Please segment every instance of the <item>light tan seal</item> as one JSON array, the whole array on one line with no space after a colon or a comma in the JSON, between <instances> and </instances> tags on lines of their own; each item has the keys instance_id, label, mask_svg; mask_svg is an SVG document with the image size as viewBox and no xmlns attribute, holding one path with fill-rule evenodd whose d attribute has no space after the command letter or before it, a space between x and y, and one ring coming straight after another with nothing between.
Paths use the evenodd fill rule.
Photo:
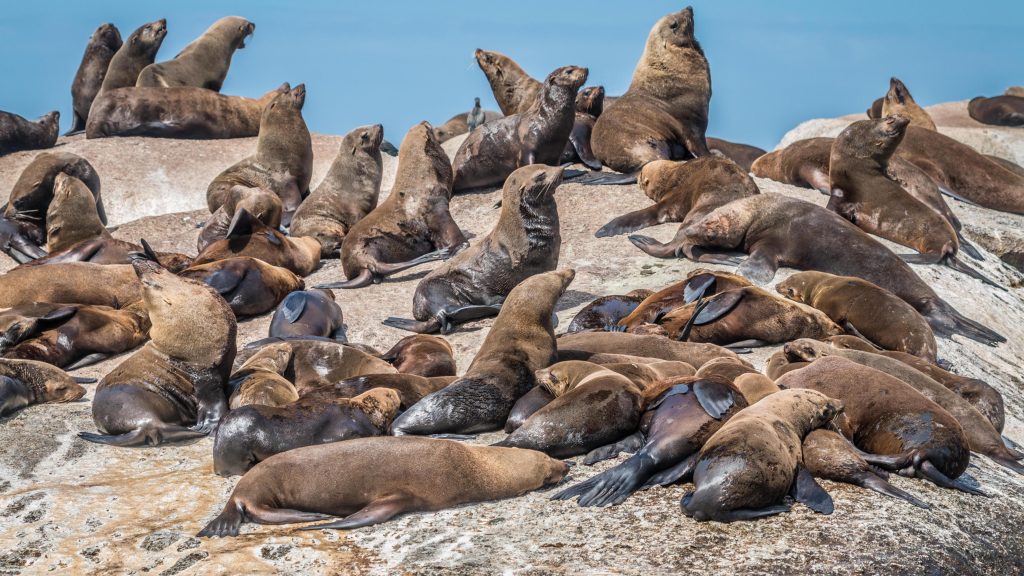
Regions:
<instances>
[{"instance_id":1,"label":"light tan seal","mask_svg":"<svg viewBox=\"0 0 1024 576\"><path fill-rule=\"evenodd\" d=\"M881 117L900 115L908 118L910 125L934 131L938 129L930 116L913 98L904 83L893 76L890 80L890 87L883 101Z\"/></svg>"},{"instance_id":2,"label":"light tan seal","mask_svg":"<svg viewBox=\"0 0 1024 576\"><path fill-rule=\"evenodd\" d=\"M172 60L148 65L140 73L135 85L139 87L172 87L187 86L203 88L219 92L226 77L234 52L245 47L245 40L255 31L255 24L240 17L229 16L222 18L209 27L200 37L190 43L178 54Z\"/></svg>"},{"instance_id":3,"label":"light tan seal","mask_svg":"<svg viewBox=\"0 0 1024 576\"><path fill-rule=\"evenodd\" d=\"M513 60L501 53L476 49L475 54L476 61L487 78L500 109L505 116L527 112L534 103L542 90L542 84L527 73Z\"/></svg>"}]
</instances>

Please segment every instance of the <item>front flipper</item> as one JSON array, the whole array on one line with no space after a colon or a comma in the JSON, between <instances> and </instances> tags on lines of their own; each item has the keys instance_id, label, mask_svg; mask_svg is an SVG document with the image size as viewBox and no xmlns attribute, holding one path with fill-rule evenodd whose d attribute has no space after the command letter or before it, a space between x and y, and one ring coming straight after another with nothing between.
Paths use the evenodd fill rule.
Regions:
<instances>
[{"instance_id":1,"label":"front flipper","mask_svg":"<svg viewBox=\"0 0 1024 576\"><path fill-rule=\"evenodd\" d=\"M722 416L732 408L735 402L734 396L731 390L726 386L711 380L699 380L692 385L695 396L701 406L707 414L716 420L721 420Z\"/></svg>"},{"instance_id":2,"label":"front flipper","mask_svg":"<svg viewBox=\"0 0 1024 576\"><path fill-rule=\"evenodd\" d=\"M639 489L645 490L655 486L667 486L679 482L686 482L690 480L697 463L699 452L695 452L682 461L651 476Z\"/></svg>"},{"instance_id":3,"label":"front flipper","mask_svg":"<svg viewBox=\"0 0 1024 576\"><path fill-rule=\"evenodd\" d=\"M694 325L704 325L709 324L725 316L735 308L745 296L746 292L742 290L729 290L729 291L714 295L708 300L706 304L699 312L695 311L694 318Z\"/></svg>"},{"instance_id":4,"label":"front flipper","mask_svg":"<svg viewBox=\"0 0 1024 576\"><path fill-rule=\"evenodd\" d=\"M724 523L730 523L735 521L752 520L782 513L789 512L791 508L785 504L781 504L758 509L740 509L725 511L716 511L713 517L701 518L697 520L712 520ZM687 508L693 496L693 492L688 492L682 499L680 503L683 513L691 517L695 517L694 513Z\"/></svg>"},{"instance_id":5,"label":"front flipper","mask_svg":"<svg viewBox=\"0 0 1024 576\"><path fill-rule=\"evenodd\" d=\"M631 232L651 226L663 223L667 221L662 217L661 208L658 204L654 204L649 207L624 214L610 221L603 226L595 233L595 237L601 238L619 235Z\"/></svg>"},{"instance_id":6,"label":"front flipper","mask_svg":"<svg viewBox=\"0 0 1024 576\"><path fill-rule=\"evenodd\" d=\"M298 291L288 294L282 303L281 308L282 317L289 323L295 323L301 316L305 308L307 301L307 293Z\"/></svg>"},{"instance_id":7,"label":"front flipper","mask_svg":"<svg viewBox=\"0 0 1024 576\"><path fill-rule=\"evenodd\" d=\"M750 253L750 255L737 269L737 273L744 276L755 284L762 285L771 281L774 277L778 268L778 264L775 259L768 256L761 252Z\"/></svg>"},{"instance_id":8,"label":"front flipper","mask_svg":"<svg viewBox=\"0 0 1024 576\"><path fill-rule=\"evenodd\" d=\"M965 253L974 260L983 260L983 257L974 244L967 240L960 231L956 231L960 246L960 250Z\"/></svg>"},{"instance_id":9,"label":"front flipper","mask_svg":"<svg viewBox=\"0 0 1024 576\"><path fill-rule=\"evenodd\" d=\"M497 316L500 312L502 304L494 304L492 305L471 305L465 306L451 310L445 312L445 324L443 324L441 329L442 333L446 333L450 331L454 325L460 324L484 318Z\"/></svg>"},{"instance_id":10,"label":"front flipper","mask_svg":"<svg viewBox=\"0 0 1024 576\"><path fill-rule=\"evenodd\" d=\"M676 248L673 243L664 244L650 237L641 235L628 235L629 241L642 251L653 257L660 258L668 258L677 257Z\"/></svg>"},{"instance_id":11,"label":"front flipper","mask_svg":"<svg viewBox=\"0 0 1024 576\"><path fill-rule=\"evenodd\" d=\"M592 150L591 145L591 133L592 129L591 125L577 123L570 136L570 142L581 162L589 168L595 171L601 171L602 167L602 163L597 159Z\"/></svg>"},{"instance_id":12,"label":"front flipper","mask_svg":"<svg viewBox=\"0 0 1024 576\"><path fill-rule=\"evenodd\" d=\"M831 497L816 481L810 473L803 466L799 466L795 480L791 489L791 495L796 501L801 503L817 513L828 515L834 511L834 504Z\"/></svg>"},{"instance_id":13,"label":"front flipper","mask_svg":"<svg viewBox=\"0 0 1024 576\"><path fill-rule=\"evenodd\" d=\"M881 350L884 349L869 339L860 332L852 323L845 319L840 326L849 334L857 337L863 340L869 344L876 349Z\"/></svg>"},{"instance_id":14,"label":"front flipper","mask_svg":"<svg viewBox=\"0 0 1024 576\"><path fill-rule=\"evenodd\" d=\"M633 453L640 449L646 441L643 433L639 431L617 442L594 449L587 453L582 462L585 465L590 466L599 462L617 457L621 452Z\"/></svg>"},{"instance_id":15,"label":"front flipper","mask_svg":"<svg viewBox=\"0 0 1024 576\"><path fill-rule=\"evenodd\" d=\"M637 182L638 173L625 174L613 172L590 172L578 178L572 179L573 183L588 185L624 185L633 184Z\"/></svg>"},{"instance_id":16,"label":"front flipper","mask_svg":"<svg viewBox=\"0 0 1024 576\"><path fill-rule=\"evenodd\" d=\"M873 474L868 474L860 479L860 485L865 488L869 489L888 496L904 500L915 506L925 509L931 509L929 504L902 490L892 485L880 476Z\"/></svg>"},{"instance_id":17,"label":"front flipper","mask_svg":"<svg viewBox=\"0 0 1024 576\"><path fill-rule=\"evenodd\" d=\"M361 510L341 520L325 524L303 527L299 529L303 530L336 529L353 529L382 523L409 509L407 497L398 495L392 495L372 501Z\"/></svg>"},{"instance_id":18,"label":"front flipper","mask_svg":"<svg viewBox=\"0 0 1024 576\"><path fill-rule=\"evenodd\" d=\"M386 326L417 333L424 334L431 334L439 332L442 326L442 322L438 315L426 321L419 321L395 317L389 317L382 322Z\"/></svg>"},{"instance_id":19,"label":"front flipper","mask_svg":"<svg viewBox=\"0 0 1024 576\"><path fill-rule=\"evenodd\" d=\"M722 347L734 351L742 350L746 352L736 352L739 353L750 353L752 347L753 348L762 347L772 345L769 342L758 339L746 339L727 344Z\"/></svg>"},{"instance_id":20,"label":"front flipper","mask_svg":"<svg viewBox=\"0 0 1024 576\"><path fill-rule=\"evenodd\" d=\"M798 175L811 187L817 190L823 194L829 195L831 191L828 174L817 167L809 164L803 164L798 170Z\"/></svg>"},{"instance_id":21,"label":"front flipper","mask_svg":"<svg viewBox=\"0 0 1024 576\"><path fill-rule=\"evenodd\" d=\"M684 287L684 303L690 303L706 296L709 290L713 290L717 278L712 274L700 274L689 279Z\"/></svg>"}]
</instances>

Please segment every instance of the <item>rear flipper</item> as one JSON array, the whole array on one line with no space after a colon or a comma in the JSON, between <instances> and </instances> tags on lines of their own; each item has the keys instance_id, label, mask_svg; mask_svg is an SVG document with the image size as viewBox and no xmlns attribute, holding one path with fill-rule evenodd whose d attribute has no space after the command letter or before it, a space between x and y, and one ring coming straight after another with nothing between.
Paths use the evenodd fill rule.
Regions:
<instances>
[{"instance_id":1,"label":"rear flipper","mask_svg":"<svg viewBox=\"0 0 1024 576\"><path fill-rule=\"evenodd\" d=\"M644 444L646 440L643 434L639 431L617 442L594 449L587 453L582 462L585 465L590 466L599 462L617 457L621 452L633 453L640 449Z\"/></svg>"},{"instance_id":2,"label":"rear flipper","mask_svg":"<svg viewBox=\"0 0 1024 576\"><path fill-rule=\"evenodd\" d=\"M623 463L600 474L584 482L569 488L555 495L552 500L565 500L579 496L578 505L583 506L606 506L619 504L627 499L633 493L649 478L654 467L654 461L647 455L635 455Z\"/></svg>"},{"instance_id":3,"label":"rear flipper","mask_svg":"<svg viewBox=\"0 0 1024 576\"><path fill-rule=\"evenodd\" d=\"M961 314L945 301L938 299L932 303L932 307L923 314L936 335L948 337L955 333L990 346L995 346L1006 341L1005 337L981 324L966 317Z\"/></svg>"},{"instance_id":4,"label":"rear flipper","mask_svg":"<svg viewBox=\"0 0 1024 576\"><path fill-rule=\"evenodd\" d=\"M629 235L628 240L642 251L653 257L660 258L671 258L676 257L677 247L674 243L662 243L650 237L641 235Z\"/></svg>"},{"instance_id":5,"label":"rear flipper","mask_svg":"<svg viewBox=\"0 0 1024 576\"><path fill-rule=\"evenodd\" d=\"M233 499L229 500L222 512L204 527L201 531L196 534L197 537L233 537L238 536L240 526L244 520L244 512L241 508Z\"/></svg>"},{"instance_id":6,"label":"rear flipper","mask_svg":"<svg viewBox=\"0 0 1024 576\"><path fill-rule=\"evenodd\" d=\"M776 274L778 267L778 263L773 259L759 252L753 252L737 269L737 273L741 274L755 284L760 285L766 284L772 280Z\"/></svg>"},{"instance_id":7,"label":"rear flipper","mask_svg":"<svg viewBox=\"0 0 1024 576\"><path fill-rule=\"evenodd\" d=\"M694 453L675 465L660 471L650 477L640 488L640 490L645 490L655 486L667 486L679 482L685 482L690 480L696 465L699 453Z\"/></svg>"},{"instance_id":8,"label":"rear flipper","mask_svg":"<svg viewBox=\"0 0 1024 576\"><path fill-rule=\"evenodd\" d=\"M451 331L455 325L490 317L497 316L501 309L502 304L495 304L491 305L471 305L465 306L444 312L445 316L441 328L441 332L445 334Z\"/></svg>"},{"instance_id":9,"label":"rear flipper","mask_svg":"<svg viewBox=\"0 0 1024 576\"><path fill-rule=\"evenodd\" d=\"M316 285L315 288L322 289L351 289L364 287L376 282L380 281L379 277L374 275L369 269L363 269L356 277L340 282Z\"/></svg>"},{"instance_id":10,"label":"rear flipper","mask_svg":"<svg viewBox=\"0 0 1024 576\"><path fill-rule=\"evenodd\" d=\"M983 260L983 257L975 245L965 238L960 231L957 231L957 235L959 242L961 251L965 253L974 260Z\"/></svg>"},{"instance_id":11,"label":"rear flipper","mask_svg":"<svg viewBox=\"0 0 1024 576\"><path fill-rule=\"evenodd\" d=\"M392 495L372 501L359 511L343 519L334 522L300 528L300 530L335 529L353 529L378 524L386 521L403 512L408 510L408 503L405 497L397 495Z\"/></svg>"},{"instance_id":12,"label":"rear flipper","mask_svg":"<svg viewBox=\"0 0 1024 576\"><path fill-rule=\"evenodd\" d=\"M574 183L588 185L624 185L633 184L637 182L638 173L625 174L613 172L591 172L570 180ZM563 180L568 180L567 176L563 174Z\"/></svg>"},{"instance_id":13,"label":"rear flipper","mask_svg":"<svg viewBox=\"0 0 1024 576\"><path fill-rule=\"evenodd\" d=\"M810 473L803 466L799 466L796 477L790 491L791 496L798 502L803 504L815 512L826 515L831 514L834 510L834 504L830 495L818 484Z\"/></svg>"},{"instance_id":14,"label":"rear flipper","mask_svg":"<svg viewBox=\"0 0 1024 576\"><path fill-rule=\"evenodd\" d=\"M1024 466L1018 461L1008 457L990 455L985 454L995 462L1019 474L1024 475Z\"/></svg>"},{"instance_id":15,"label":"rear flipper","mask_svg":"<svg viewBox=\"0 0 1024 576\"><path fill-rule=\"evenodd\" d=\"M591 126L585 126L578 129L575 125L570 137L570 142L581 162L589 168L595 171L602 171L602 163L597 159L592 150L591 145Z\"/></svg>"},{"instance_id":16,"label":"rear flipper","mask_svg":"<svg viewBox=\"0 0 1024 576\"><path fill-rule=\"evenodd\" d=\"M849 334L857 337L863 340L869 344L876 349L881 350L884 349L869 339L865 336L850 322L847 320L842 323L843 329Z\"/></svg>"},{"instance_id":17,"label":"rear flipper","mask_svg":"<svg viewBox=\"0 0 1024 576\"><path fill-rule=\"evenodd\" d=\"M738 349L747 350L754 348L768 346L771 344L767 342L759 339L748 339L726 344L724 347L730 350L734 350Z\"/></svg>"},{"instance_id":18,"label":"rear flipper","mask_svg":"<svg viewBox=\"0 0 1024 576\"><path fill-rule=\"evenodd\" d=\"M86 356L73 363L65 368L68 371L77 369L95 364L107 359L112 355L105 353L94 353Z\"/></svg>"},{"instance_id":19,"label":"rear flipper","mask_svg":"<svg viewBox=\"0 0 1024 576\"><path fill-rule=\"evenodd\" d=\"M851 484L855 484L888 496L904 500L915 506L925 509L931 509L929 504L902 490L892 485L887 481L878 475L869 473L851 479Z\"/></svg>"},{"instance_id":20,"label":"rear flipper","mask_svg":"<svg viewBox=\"0 0 1024 576\"><path fill-rule=\"evenodd\" d=\"M699 521L705 521L712 520L724 523L730 523L736 521L757 519L790 511L790 507L785 504L781 504L758 509L740 509L724 511L720 510L716 510L711 514L701 513L688 508L692 500L694 493L689 491L682 499L680 504L684 514Z\"/></svg>"},{"instance_id":21,"label":"rear flipper","mask_svg":"<svg viewBox=\"0 0 1024 576\"><path fill-rule=\"evenodd\" d=\"M1015 451L1020 452L1024 449L1017 443L1011 439L1005 436L1002 436L1002 440L1005 446L1010 449Z\"/></svg>"},{"instance_id":22,"label":"rear flipper","mask_svg":"<svg viewBox=\"0 0 1024 576\"><path fill-rule=\"evenodd\" d=\"M389 317L382 322L386 326L422 334L432 334L440 331L442 325L441 314L425 321L419 321L394 317Z\"/></svg>"},{"instance_id":23,"label":"rear flipper","mask_svg":"<svg viewBox=\"0 0 1024 576\"><path fill-rule=\"evenodd\" d=\"M644 228L666 222L661 213L661 209L657 203L646 208L627 213L616 218L610 221L603 226L595 233L595 237L601 238L619 235L635 231Z\"/></svg>"},{"instance_id":24,"label":"rear flipper","mask_svg":"<svg viewBox=\"0 0 1024 576\"><path fill-rule=\"evenodd\" d=\"M952 269L982 281L984 283L1004 291L1008 290L1001 285L990 279L966 263L961 260L955 255L946 255L938 258L933 254L899 254L900 258L907 263L925 265L942 264Z\"/></svg>"},{"instance_id":25,"label":"rear flipper","mask_svg":"<svg viewBox=\"0 0 1024 576\"><path fill-rule=\"evenodd\" d=\"M966 198L955 192L948 187L944 184L939 182L936 179L936 183L941 193L946 195L954 199L972 206L981 206L973 201Z\"/></svg>"},{"instance_id":26,"label":"rear flipper","mask_svg":"<svg viewBox=\"0 0 1024 576\"><path fill-rule=\"evenodd\" d=\"M916 468L917 476L928 480L940 487L958 490L971 494L988 497L989 495L979 488L975 488L957 480L950 479L933 466L931 462L927 460L922 460Z\"/></svg>"},{"instance_id":27,"label":"rear flipper","mask_svg":"<svg viewBox=\"0 0 1024 576\"><path fill-rule=\"evenodd\" d=\"M154 446L170 442L184 441L204 437L208 434L178 425L170 424L163 424L158 426L150 426L138 428L130 432L118 435L105 435L87 432L80 432L79 437L90 442L125 447Z\"/></svg>"},{"instance_id":28,"label":"rear flipper","mask_svg":"<svg viewBox=\"0 0 1024 576\"><path fill-rule=\"evenodd\" d=\"M831 189L828 174L818 168L805 163L798 170L798 174L808 185L826 195L831 195Z\"/></svg>"},{"instance_id":29,"label":"rear flipper","mask_svg":"<svg viewBox=\"0 0 1024 576\"><path fill-rule=\"evenodd\" d=\"M67 132L62 135L66 137L79 134L85 132L85 121L78 113L73 111L72 119L73 119L72 125L68 132Z\"/></svg>"}]
</instances>

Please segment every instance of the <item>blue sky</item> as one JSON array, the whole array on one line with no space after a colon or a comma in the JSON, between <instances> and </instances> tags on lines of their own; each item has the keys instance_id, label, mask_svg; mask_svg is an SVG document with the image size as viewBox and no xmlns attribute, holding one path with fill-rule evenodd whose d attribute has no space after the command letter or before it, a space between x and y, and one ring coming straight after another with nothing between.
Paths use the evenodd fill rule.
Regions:
<instances>
[{"instance_id":1,"label":"blue sky","mask_svg":"<svg viewBox=\"0 0 1024 576\"><path fill-rule=\"evenodd\" d=\"M625 91L651 25L661 16L686 6L682 3L646 0L567 2L549 0L495 3L462 1L294 2L184 0L175 2L91 1L6 3L0 25L0 109L34 118L54 108L62 113L62 129L70 126L70 85L91 32L102 22L115 22L124 37L144 22L167 17L169 31L157 60L168 60L220 16L241 14L257 24L256 34L235 57L223 93L256 96L284 81L307 84L306 120L313 131L341 134L358 125L383 122L386 137L397 143L408 128L423 118L437 124L472 105L474 95L496 110L488 84L471 56L477 47L505 52L539 79L558 66L573 64L590 67L590 84L603 84L610 95ZM1007 85L1024 84L1024 2L894 2L867 0L852 2L720 0L694 3L697 35L711 63L713 89L709 135L770 147L801 120L862 111L886 90L890 75L901 77L921 104L1000 94Z\"/></svg>"}]
</instances>

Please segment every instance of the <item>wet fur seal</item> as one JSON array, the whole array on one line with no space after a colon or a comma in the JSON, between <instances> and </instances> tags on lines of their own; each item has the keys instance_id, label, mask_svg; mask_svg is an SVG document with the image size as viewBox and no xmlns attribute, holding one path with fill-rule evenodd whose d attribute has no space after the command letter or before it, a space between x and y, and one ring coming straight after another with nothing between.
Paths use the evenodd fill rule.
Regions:
<instances>
[{"instance_id":1,"label":"wet fur seal","mask_svg":"<svg viewBox=\"0 0 1024 576\"><path fill-rule=\"evenodd\" d=\"M535 385L535 371L553 363L556 356L556 344L553 331L552 314L555 304L575 276L572 268L530 276L509 293L496 320L465 374L447 387L426 397L397 418L392 426L392 434L476 433L500 428L505 423L516 400Z\"/></svg>"},{"instance_id":2,"label":"wet fur seal","mask_svg":"<svg viewBox=\"0 0 1024 576\"><path fill-rule=\"evenodd\" d=\"M989 97L976 97L971 99L968 104L968 112L970 117L984 124L1015 127L1024 126L1024 96L1006 94L1001 96Z\"/></svg>"},{"instance_id":3,"label":"wet fur seal","mask_svg":"<svg viewBox=\"0 0 1024 576\"><path fill-rule=\"evenodd\" d=\"M470 133L460 146L453 159L453 192L501 183L517 169L533 164L557 165L572 131L575 117L575 100L578 89L584 84L588 75L588 69L572 66L555 69L544 81L543 88L536 101L527 111L510 115L486 124Z\"/></svg>"},{"instance_id":4,"label":"wet fur seal","mask_svg":"<svg viewBox=\"0 0 1024 576\"><path fill-rule=\"evenodd\" d=\"M750 255L736 271L757 284L769 283L780 265L806 270L817 270L839 275L859 277L890 291L907 302L926 318L936 333L945 336L957 333L992 346L1005 341L1004 337L984 326L963 316L943 300L898 257L881 244L840 216L815 204L774 194L762 194L733 202L712 212L703 219L687 227L685 234L694 245L710 249L743 250Z\"/></svg>"},{"instance_id":5,"label":"wet fur seal","mask_svg":"<svg viewBox=\"0 0 1024 576\"><path fill-rule=\"evenodd\" d=\"M452 168L447 156L437 141L430 124L423 122L409 130L400 147L397 174L390 194L380 205L349 229L342 244L341 257L343 270L348 280L319 286L325 288L358 288L380 281L385 277L424 263L446 258L469 244L449 212L449 201L451 196Z\"/></svg>"},{"instance_id":6,"label":"wet fur seal","mask_svg":"<svg viewBox=\"0 0 1024 576\"><path fill-rule=\"evenodd\" d=\"M789 299L806 304L820 310L851 333L860 335L881 348L909 353L934 364L936 360L936 344L934 335L926 320L909 304L890 292L862 279L848 276L838 276L818 271L804 271L790 276L776 285L776 291Z\"/></svg>"},{"instance_id":7,"label":"wet fur seal","mask_svg":"<svg viewBox=\"0 0 1024 576\"><path fill-rule=\"evenodd\" d=\"M598 159L613 170L624 173L634 173L651 161L662 159L680 159L710 155L705 136L708 119L708 106L711 96L711 81L708 63L694 35L694 23L692 6L683 10L663 17L652 28L628 90L613 103L605 108L594 126L591 145Z\"/></svg>"},{"instance_id":8,"label":"wet fur seal","mask_svg":"<svg viewBox=\"0 0 1024 576\"><path fill-rule=\"evenodd\" d=\"M930 116L913 98L904 83L893 76L890 80L890 87L884 98L880 118L899 115L908 119L910 125L934 131L938 129Z\"/></svg>"},{"instance_id":9,"label":"wet fur seal","mask_svg":"<svg viewBox=\"0 0 1024 576\"><path fill-rule=\"evenodd\" d=\"M220 476L241 475L260 462L276 454L302 447L384 434L399 409L399 394L391 388L375 388L353 398L330 398L320 395L300 399L283 407L252 405L231 410L222 420L217 429L213 448L214 470Z\"/></svg>"},{"instance_id":10,"label":"wet fur seal","mask_svg":"<svg viewBox=\"0 0 1024 576\"><path fill-rule=\"evenodd\" d=\"M191 265L196 266L230 258L249 256L260 260L268 264L284 268L300 276L307 276L320 266L320 244L315 238L296 236L286 236L278 230L267 225L243 208L236 211L224 238L213 242L194 258Z\"/></svg>"},{"instance_id":11,"label":"wet fur seal","mask_svg":"<svg viewBox=\"0 0 1024 576\"><path fill-rule=\"evenodd\" d=\"M595 354L622 354L685 362L698 369L713 358L726 357L739 359L735 353L718 345L686 342L676 342L660 336L639 335L617 332L581 332L559 336L557 341L558 349L558 361L573 360L588 360Z\"/></svg>"},{"instance_id":12,"label":"wet fur seal","mask_svg":"<svg viewBox=\"0 0 1024 576\"><path fill-rule=\"evenodd\" d=\"M229 191L224 203L217 209L205 223L199 235L197 242L197 251L201 252L214 242L227 238L228 231L236 214L240 209L244 209L252 216L270 228L279 229L283 215L283 204L280 198L271 190L264 188L255 188L242 185L235 185ZM295 236L304 236L304 234L291 234Z\"/></svg>"},{"instance_id":13,"label":"wet fur seal","mask_svg":"<svg viewBox=\"0 0 1024 576\"><path fill-rule=\"evenodd\" d=\"M150 64L141 70L135 85L141 87L171 87L188 86L208 89L219 93L227 74L235 50L245 48L245 40L254 33L255 24L243 18L231 16L219 19L198 38L190 43L170 61Z\"/></svg>"},{"instance_id":14,"label":"wet fur seal","mask_svg":"<svg viewBox=\"0 0 1024 576\"><path fill-rule=\"evenodd\" d=\"M88 441L119 446L141 446L202 437L212 432L228 407L224 389L236 351L236 320L227 303L214 290L199 282L178 277L149 260L136 259L132 265L142 284L143 299L151 321L150 341L107 374L98 385L93 402L93 419L101 434L82 432L78 435Z\"/></svg>"},{"instance_id":15,"label":"wet fur seal","mask_svg":"<svg viewBox=\"0 0 1024 576\"><path fill-rule=\"evenodd\" d=\"M739 275L721 271L699 268L690 272L684 280L673 284L646 297L636 309L618 322L617 328L622 331L630 332L645 324L658 322L667 314L677 308L703 297L708 297L721 292L752 286L749 280Z\"/></svg>"},{"instance_id":16,"label":"wet fur seal","mask_svg":"<svg viewBox=\"0 0 1024 576\"><path fill-rule=\"evenodd\" d=\"M425 377L410 373L400 373L396 374L367 374L343 380L335 384L330 389L330 393L338 397L355 397L372 389L383 388L392 389L398 393L401 401L401 409L405 410L412 406L424 397L445 387L457 379L454 375Z\"/></svg>"},{"instance_id":17,"label":"wet fur seal","mask_svg":"<svg viewBox=\"0 0 1024 576\"><path fill-rule=\"evenodd\" d=\"M182 277L201 282L211 287L227 302L236 317L256 316L268 312L284 300L288 294L304 289L304 283L301 277L285 268L273 265L253 257L230 257L206 263L195 264L180 273Z\"/></svg>"},{"instance_id":18,"label":"wet fur seal","mask_svg":"<svg viewBox=\"0 0 1024 576\"><path fill-rule=\"evenodd\" d=\"M559 218L554 193L562 180L563 168L533 164L517 169L505 181L501 211L493 230L479 242L462 251L433 270L417 285L413 300L413 315L416 321L393 317L384 320L384 325L421 333L450 332L456 324L498 314L509 292L525 279L533 275L554 270L558 264L561 241Z\"/></svg>"},{"instance_id":19,"label":"wet fur seal","mask_svg":"<svg viewBox=\"0 0 1024 576\"><path fill-rule=\"evenodd\" d=\"M343 239L355 224L376 208L381 187L382 171L381 143L383 139L383 125L377 125L357 127L345 136L327 174L315 190L302 203L293 217L289 231L290 235L314 237L321 243L321 258L333 258L339 255Z\"/></svg>"},{"instance_id":20,"label":"wet fur seal","mask_svg":"<svg viewBox=\"0 0 1024 576\"><path fill-rule=\"evenodd\" d=\"M522 69L514 60L500 53L479 49L475 50L475 59L487 78L496 101L505 116L524 113L529 110L537 99L543 88L542 83L533 78Z\"/></svg>"},{"instance_id":21,"label":"wet fur seal","mask_svg":"<svg viewBox=\"0 0 1024 576\"><path fill-rule=\"evenodd\" d=\"M14 113L0 111L0 156L20 151L52 148L57 141L59 130L59 112L55 111L49 112L34 122Z\"/></svg>"},{"instance_id":22,"label":"wet fur seal","mask_svg":"<svg viewBox=\"0 0 1024 576\"><path fill-rule=\"evenodd\" d=\"M280 303L274 312L269 329L269 336L282 338L311 335L337 339L342 341L346 339L343 312L340 305L336 301L332 291L323 289L291 291Z\"/></svg>"},{"instance_id":23,"label":"wet fur seal","mask_svg":"<svg viewBox=\"0 0 1024 576\"><path fill-rule=\"evenodd\" d=\"M71 402L81 399L87 392L76 380L60 369L45 363L27 360L0 359L0 417L6 416L29 405L45 403L60 403Z\"/></svg>"},{"instance_id":24,"label":"wet fur seal","mask_svg":"<svg viewBox=\"0 0 1024 576\"><path fill-rule=\"evenodd\" d=\"M207 204L212 214L225 202L227 195L234 185L269 188L281 198L283 205L282 223L287 226L304 198L309 194L313 157L311 137L302 115L306 94L305 84L277 94L263 110L255 154L241 160L220 173L209 185L207 191Z\"/></svg>"},{"instance_id":25,"label":"wet fur seal","mask_svg":"<svg viewBox=\"0 0 1024 576\"><path fill-rule=\"evenodd\" d=\"M121 48L123 42L118 28L113 23L105 23L98 27L91 37L71 86L73 111L71 128L66 135L71 135L84 131L92 103L101 87L114 54Z\"/></svg>"},{"instance_id":26,"label":"wet fur seal","mask_svg":"<svg viewBox=\"0 0 1024 576\"><path fill-rule=\"evenodd\" d=\"M127 87L134 87L143 69L154 62L156 55L167 33L166 18L143 25L135 30L123 43L111 59L99 91L96 96L97 98L109 90Z\"/></svg>"},{"instance_id":27,"label":"wet fur seal","mask_svg":"<svg viewBox=\"0 0 1024 576\"><path fill-rule=\"evenodd\" d=\"M240 523L247 521L278 524L328 519L338 515L346 518L304 529L352 529L381 523L405 512L438 510L466 503L515 497L560 481L568 473L568 465L536 451L518 449L469 445L447 440L407 437L397 438L381 437L360 439L301 448L276 455L260 463L240 479L221 514L199 532L198 536L237 536ZM296 485L292 480L297 472L311 481Z\"/></svg>"},{"instance_id":28,"label":"wet fur seal","mask_svg":"<svg viewBox=\"0 0 1024 576\"><path fill-rule=\"evenodd\" d=\"M130 265L104 265L87 262L69 262L42 266L19 268L0 275L0 308L43 302L104 305L119 308L141 300L141 283Z\"/></svg>"},{"instance_id":29,"label":"wet fur seal","mask_svg":"<svg viewBox=\"0 0 1024 576\"><path fill-rule=\"evenodd\" d=\"M456 362L452 347L444 338L428 335L410 335L401 339L387 351L381 354L380 358L392 364L399 373L416 375L427 378L456 375Z\"/></svg>"},{"instance_id":30,"label":"wet fur seal","mask_svg":"<svg viewBox=\"0 0 1024 576\"><path fill-rule=\"evenodd\" d=\"M566 333L572 333L589 330L608 330L614 328L621 320L629 315L647 298L651 295L652 291L645 289L636 289L624 295L610 295L600 297L592 301L579 311L566 329Z\"/></svg>"}]
</instances>

